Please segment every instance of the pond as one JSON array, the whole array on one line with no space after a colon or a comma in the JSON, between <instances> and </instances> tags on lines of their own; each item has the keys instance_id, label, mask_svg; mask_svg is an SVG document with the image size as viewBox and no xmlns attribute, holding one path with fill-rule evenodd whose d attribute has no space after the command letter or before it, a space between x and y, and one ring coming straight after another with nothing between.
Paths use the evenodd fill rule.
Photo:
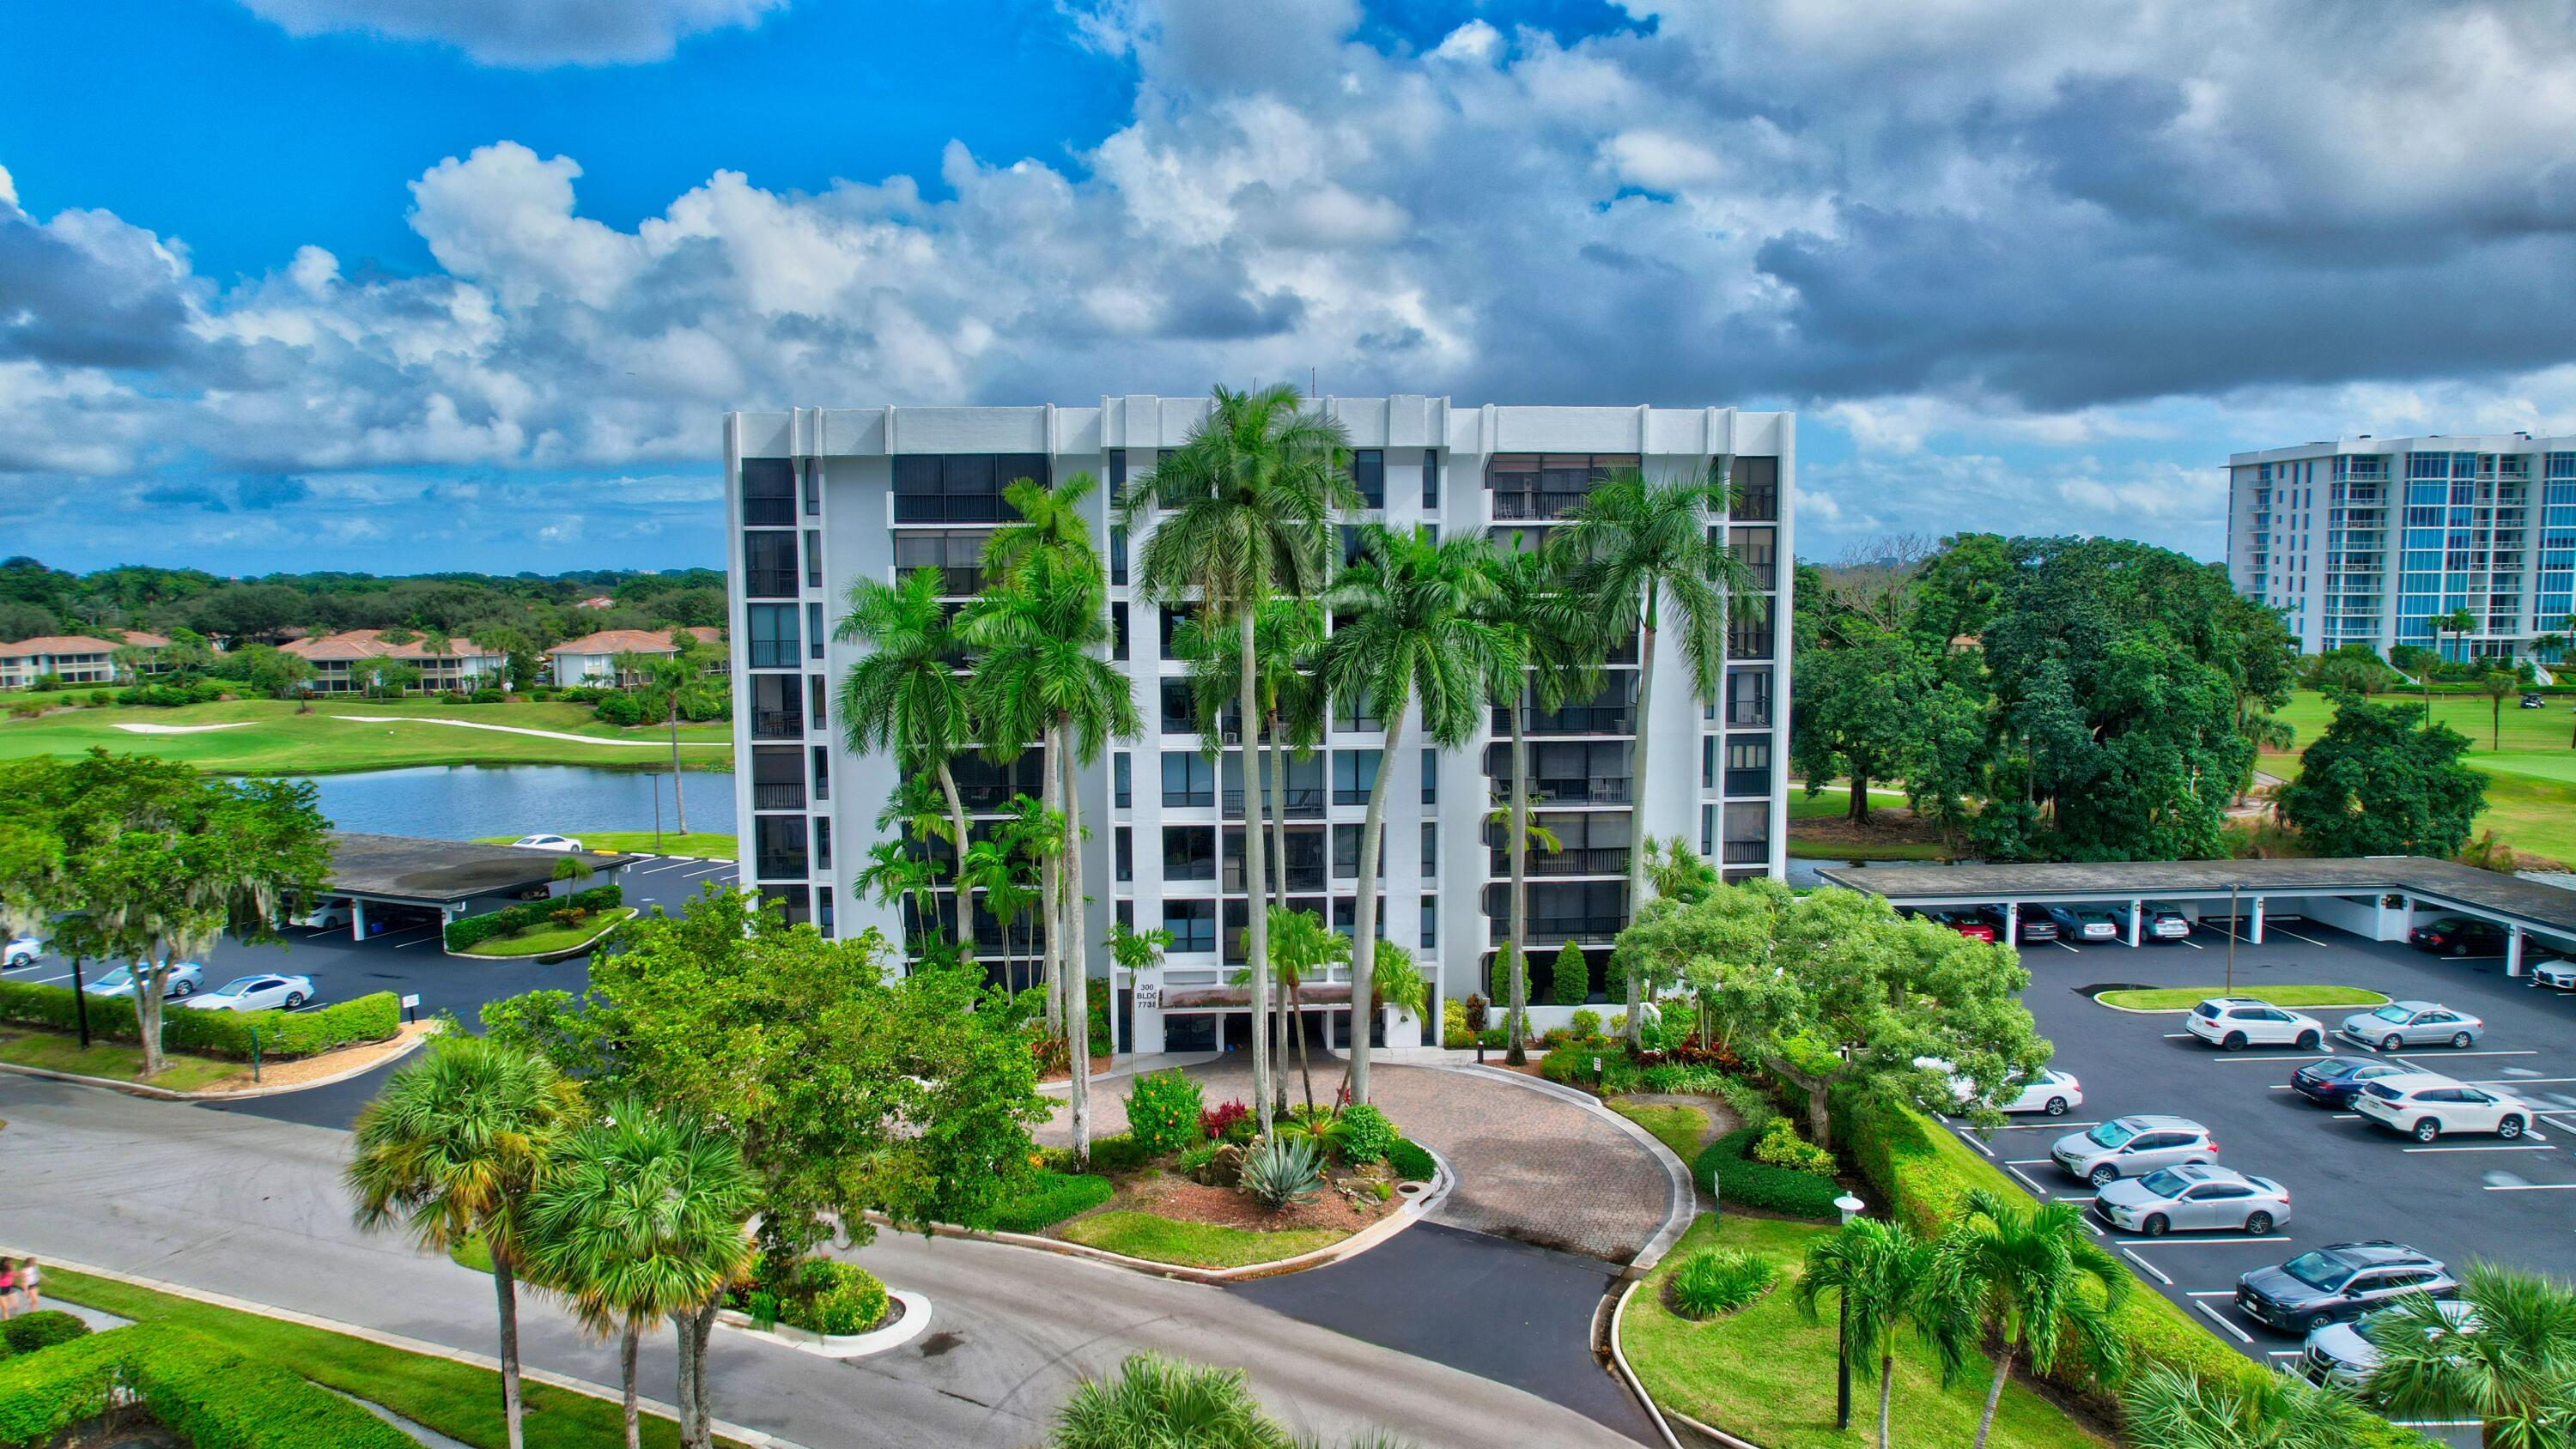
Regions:
<instances>
[{"instance_id":1,"label":"pond","mask_svg":"<svg viewBox=\"0 0 2576 1449\"><path fill-rule=\"evenodd\" d=\"M426 767L305 777L316 786L321 812L341 830L455 840L549 832L652 830L655 826L657 800L663 829L677 830L670 775L579 766L527 765ZM734 832L734 777L732 772L689 770L681 777L690 828L700 832Z\"/></svg>"}]
</instances>

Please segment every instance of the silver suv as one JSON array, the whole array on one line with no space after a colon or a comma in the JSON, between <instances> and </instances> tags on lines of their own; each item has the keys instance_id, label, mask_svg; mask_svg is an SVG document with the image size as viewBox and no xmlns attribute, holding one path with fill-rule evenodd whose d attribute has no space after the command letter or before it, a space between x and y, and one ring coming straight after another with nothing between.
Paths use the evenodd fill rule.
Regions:
<instances>
[{"instance_id":1,"label":"silver suv","mask_svg":"<svg viewBox=\"0 0 2576 1449\"><path fill-rule=\"evenodd\" d=\"M2215 1162L2220 1152L2208 1129L2195 1121L2171 1115L2132 1115L2104 1122L2086 1131L2066 1135L2052 1144L2051 1157L2068 1173L2099 1187L2127 1176L2138 1176L2161 1168Z\"/></svg>"}]
</instances>

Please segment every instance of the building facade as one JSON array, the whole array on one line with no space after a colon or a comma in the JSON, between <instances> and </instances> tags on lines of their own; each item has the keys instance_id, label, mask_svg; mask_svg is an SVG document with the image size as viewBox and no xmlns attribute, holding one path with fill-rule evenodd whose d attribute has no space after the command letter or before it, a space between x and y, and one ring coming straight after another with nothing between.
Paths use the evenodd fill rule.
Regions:
<instances>
[{"instance_id":1,"label":"building facade","mask_svg":"<svg viewBox=\"0 0 2576 1449\"><path fill-rule=\"evenodd\" d=\"M313 695L362 692L369 687L371 662L381 660L408 664L418 671L418 681L411 688L424 692L468 693L482 689L508 688L508 655L461 638L434 639L418 635L392 642L383 639L384 630L357 629L290 640L280 650L307 660L315 672L302 688Z\"/></svg>"},{"instance_id":2,"label":"building facade","mask_svg":"<svg viewBox=\"0 0 2576 1449\"><path fill-rule=\"evenodd\" d=\"M678 652L670 630L615 629L599 631L552 646L546 652L551 682L559 686L602 686L628 688L640 682L631 670L620 670L616 661L623 655L669 656ZM727 674L722 630L701 626L688 629L708 655L704 672L716 678Z\"/></svg>"},{"instance_id":3,"label":"building facade","mask_svg":"<svg viewBox=\"0 0 2576 1449\"><path fill-rule=\"evenodd\" d=\"M1010 515L1001 490L1016 478L1098 477L1091 524L1106 553L1114 660L1132 681L1144 731L1077 776L1088 840L1079 869L1097 930L1086 948L1093 976L1112 979L1112 1026L1121 1050L1204 1049L1243 1039L1249 1013L1230 977L1241 964L1243 751L1203 754L1167 615L1136 594L1128 566L1138 544L1114 526L1112 500L1207 415L1206 398L1107 397L1097 407L864 408L730 414L724 422L738 803L745 880L828 934L901 933L897 912L854 885L899 772L891 757L853 755L834 711L838 682L858 651L832 639L854 583L938 567L956 601L976 596L983 540ZM1343 521L1542 537L1613 469L1639 468L1652 478L1725 469L1739 503L1718 525L1764 583L1762 604L1731 619L1726 674L1717 700L1694 699L1675 642L1661 640L1652 719L1636 719L1637 645L1616 656L1598 696L1528 718L1536 815L1563 848L1529 853L1532 973L1569 941L1586 950L1597 996L1608 944L1625 918L1628 854L1639 834L1684 838L1732 877L1785 873L1793 416L1712 408L1455 406L1445 397L1401 396L1323 401L1348 432L1365 511ZM1289 903L1353 928L1359 827L1377 770L1391 770L1381 865L1381 933L1412 948L1438 1000L1476 992L1506 925L1500 832L1486 817L1509 783L1508 716L1499 710L1467 748L1438 752L1411 740L1388 760L1384 724L1341 702L1321 748L1288 768ZM968 757L955 767L969 813L990 829L1013 793L1037 794L1041 765L1034 749L1007 767ZM1099 940L1111 917L1173 933L1163 966L1136 973L1114 968ZM1348 977L1337 971L1306 1009L1316 1041L1348 1039ZM1010 939L979 911L979 956L1035 953L1024 928ZM1629 779L1636 729L1653 730L1655 782ZM1418 1040L1424 1025L1401 1015L1375 1026L1395 1046Z\"/></svg>"},{"instance_id":4,"label":"building facade","mask_svg":"<svg viewBox=\"0 0 2576 1449\"><path fill-rule=\"evenodd\" d=\"M170 642L167 638L141 631L126 631L118 641L85 635L48 635L0 644L0 689L24 689L49 676L65 686L131 683L138 674L156 673L159 666L151 660ZM142 651L131 669L116 658L120 648Z\"/></svg>"},{"instance_id":5,"label":"building facade","mask_svg":"<svg viewBox=\"0 0 2576 1449\"><path fill-rule=\"evenodd\" d=\"M2530 658L2538 636L2569 633L2576 587L2576 437L2501 436L2354 438L2231 455L2229 577L2239 592L2283 610L2303 653L2317 653L2358 642L2383 655L2397 643L2438 649L2446 658ZM2475 626L2457 633L2442 622L2465 607Z\"/></svg>"}]
</instances>

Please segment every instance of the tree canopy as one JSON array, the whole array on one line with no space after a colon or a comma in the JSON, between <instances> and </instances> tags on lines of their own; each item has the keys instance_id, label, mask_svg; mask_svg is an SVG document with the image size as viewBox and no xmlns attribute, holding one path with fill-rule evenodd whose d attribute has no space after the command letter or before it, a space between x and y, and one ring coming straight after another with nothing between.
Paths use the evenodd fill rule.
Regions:
<instances>
[{"instance_id":1,"label":"tree canopy","mask_svg":"<svg viewBox=\"0 0 2576 1449\"><path fill-rule=\"evenodd\" d=\"M2445 725L2418 728L2423 711L2415 705L2381 705L2344 695L2327 730L2305 752L2300 776L2278 792L2279 812L2320 853L2335 856L2414 854L2448 857L2458 854L2469 836L2473 818L2484 807L2487 776L2462 761L2470 739Z\"/></svg>"}]
</instances>

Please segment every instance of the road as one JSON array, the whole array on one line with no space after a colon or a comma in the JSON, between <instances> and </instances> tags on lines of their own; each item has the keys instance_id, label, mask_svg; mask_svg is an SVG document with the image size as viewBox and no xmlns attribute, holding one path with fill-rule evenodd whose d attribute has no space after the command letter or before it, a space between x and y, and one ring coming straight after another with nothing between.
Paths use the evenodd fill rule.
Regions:
<instances>
[{"instance_id":1,"label":"road","mask_svg":"<svg viewBox=\"0 0 2576 1449\"><path fill-rule=\"evenodd\" d=\"M935 1305L930 1334L886 1355L851 1361L825 1359L731 1335L720 1335L714 1389L720 1416L804 1445L873 1447L1030 1444L1080 1376L1108 1372L1128 1353L1147 1349L1247 1368L1262 1399L1294 1432L1337 1440L1377 1427L1420 1445L1632 1446L1634 1442L1578 1412L1505 1385L1310 1324L1239 1295L1000 1244L888 1237L853 1256L894 1287L926 1293ZM475 1352L492 1352L491 1296L483 1276L352 1226L339 1180L349 1138L337 1129L146 1100L38 1079L0 1078L0 1144L10 1168L0 1179L0 1247L166 1280ZM523 1349L531 1366L613 1384L612 1351L584 1341L568 1316L541 1300L527 1307ZM647 1352L645 1384L666 1397L674 1368L665 1338Z\"/></svg>"}]
</instances>

